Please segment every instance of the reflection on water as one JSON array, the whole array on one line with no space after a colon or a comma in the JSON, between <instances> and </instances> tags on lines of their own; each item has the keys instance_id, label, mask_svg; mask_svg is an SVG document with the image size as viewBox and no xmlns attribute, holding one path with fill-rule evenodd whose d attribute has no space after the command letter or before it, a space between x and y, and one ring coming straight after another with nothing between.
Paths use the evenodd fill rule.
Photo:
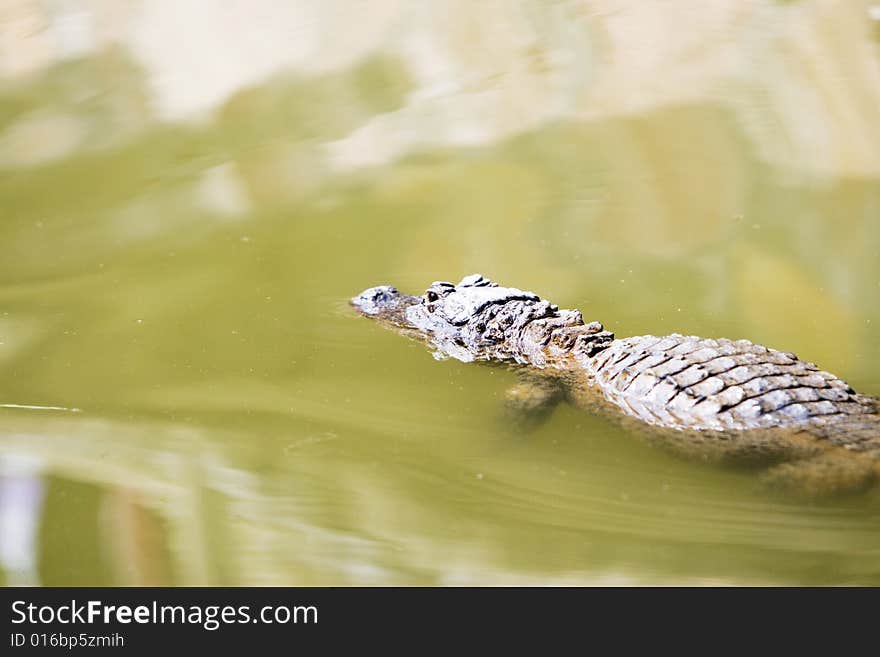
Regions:
<instances>
[{"instance_id":1,"label":"reflection on water","mask_svg":"<svg viewBox=\"0 0 880 657\"><path fill-rule=\"evenodd\" d=\"M880 499L877 495L808 503L761 492L750 474L676 461L597 419L563 408L527 440L498 422L498 405L511 373L432 360L425 350L350 315L343 299L368 286L388 281L408 290L475 271L537 291L625 335L677 331L750 338L813 359L867 393L880 394L880 124L880 54L870 2L710 2L659 8L611 0L476 6L471 3L299 3L288 9L269 2L131 2L15 0L0 8L0 445L0 581L45 584L879 583Z\"/></svg>"}]
</instances>

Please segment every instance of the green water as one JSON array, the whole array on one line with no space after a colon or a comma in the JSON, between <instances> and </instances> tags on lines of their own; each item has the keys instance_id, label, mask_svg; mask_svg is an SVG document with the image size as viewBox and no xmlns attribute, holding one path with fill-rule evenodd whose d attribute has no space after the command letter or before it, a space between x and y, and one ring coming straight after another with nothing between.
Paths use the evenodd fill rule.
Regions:
<instances>
[{"instance_id":1,"label":"green water","mask_svg":"<svg viewBox=\"0 0 880 657\"><path fill-rule=\"evenodd\" d=\"M266 4L248 20L218 16L173 30L174 19L142 2L143 17L84 3L74 19L23 1L0 18L0 42L7 54L0 81L0 407L0 582L31 584L880 584L880 494L809 502L766 492L750 474L678 460L595 418L564 407L526 438L500 422L499 403L515 375L504 370L433 359L425 349L350 313L345 300L367 287L387 282L409 292L474 272L539 293L624 335L678 332L749 339L792 352L844 377L859 391L880 396L880 48L866 3L706 3L691 15L617 3L523 3L516 9L435 10L443 20L379 1L369 19L341 6L317 23ZM301 35L310 50L294 53L281 30Z\"/></svg>"}]
</instances>

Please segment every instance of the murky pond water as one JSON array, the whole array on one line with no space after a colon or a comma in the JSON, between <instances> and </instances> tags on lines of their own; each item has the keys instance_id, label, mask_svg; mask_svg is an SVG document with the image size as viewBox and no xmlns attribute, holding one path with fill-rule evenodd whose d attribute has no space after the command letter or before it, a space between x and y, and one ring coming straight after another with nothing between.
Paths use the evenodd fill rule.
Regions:
<instances>
[{"instance_id":1,"label":"murky pond water","mask_svg":"<svg viewBox=\"0 0 880 657\"><path fill-rule=\"evenodd\" d=\"M100 3L16 1L0 12L0 582L29 584L880 584L880 494L809 502L763 491L752 474L677 460L601 420L564 408L525 438L499 420L499 402L515 375L502 369L435 361L426 349L352 315L345 299L371 285L390 282L409 292L475 271L542 294L624 335L679 332L748 339L792 351L842 376L862 392L880 395L880 13L869 1L649 3L607 2L482 4L301 2L288 9L266 2Z\"/></svg>"}]
</instances>

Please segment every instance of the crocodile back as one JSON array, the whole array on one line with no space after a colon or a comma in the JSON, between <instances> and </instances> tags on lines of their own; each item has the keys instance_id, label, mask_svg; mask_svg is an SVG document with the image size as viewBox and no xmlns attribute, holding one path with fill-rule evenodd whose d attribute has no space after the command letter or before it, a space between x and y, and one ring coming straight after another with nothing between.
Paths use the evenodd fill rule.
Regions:
<instances>
[{"instance_id":1,"label":"crocodile back","mask_svg":"<svg viewBox=\"0 0 880 657\"><path fill-rule=\"evenodd\" d=\"M586 364L592 381L599 386L610 401L643 420L664 427L690 429L741 430L810 424L826 425L837 420L833 416L849 416L876 413L876 408L871 401L855 393L846 382L789 353L778 351L744 340L710 339L674 334L666 337L640 336L617 340Z\"/></svg>"}]
</instances>

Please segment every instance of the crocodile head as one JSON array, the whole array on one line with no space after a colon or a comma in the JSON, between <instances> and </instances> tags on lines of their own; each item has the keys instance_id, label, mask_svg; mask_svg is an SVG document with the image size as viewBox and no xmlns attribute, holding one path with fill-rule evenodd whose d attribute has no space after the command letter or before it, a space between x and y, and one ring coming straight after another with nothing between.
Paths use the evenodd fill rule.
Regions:
<instances>
[{"instance_id":1,"label":"crocodile head","mask_svg":"<svg viewBox=\"0 0 880 657\"><path fill-rule=\"evenodd\" d=\"M510 360L528 362L556 336L565 345L567 336L573 339L574 334L559 334L558 329L577 329L578 333L597 333L596 325L585 326L578 310L562 310L534 293L500 285L476 273L462 279L458 284L442 281L432 283L421 297L406 295L389 286L369 288L351 300L352 305L361 313L408 334L422 338L434 346L438 357L450 356L463 361L484 360Z\"/></svg>"}]
</instances>

